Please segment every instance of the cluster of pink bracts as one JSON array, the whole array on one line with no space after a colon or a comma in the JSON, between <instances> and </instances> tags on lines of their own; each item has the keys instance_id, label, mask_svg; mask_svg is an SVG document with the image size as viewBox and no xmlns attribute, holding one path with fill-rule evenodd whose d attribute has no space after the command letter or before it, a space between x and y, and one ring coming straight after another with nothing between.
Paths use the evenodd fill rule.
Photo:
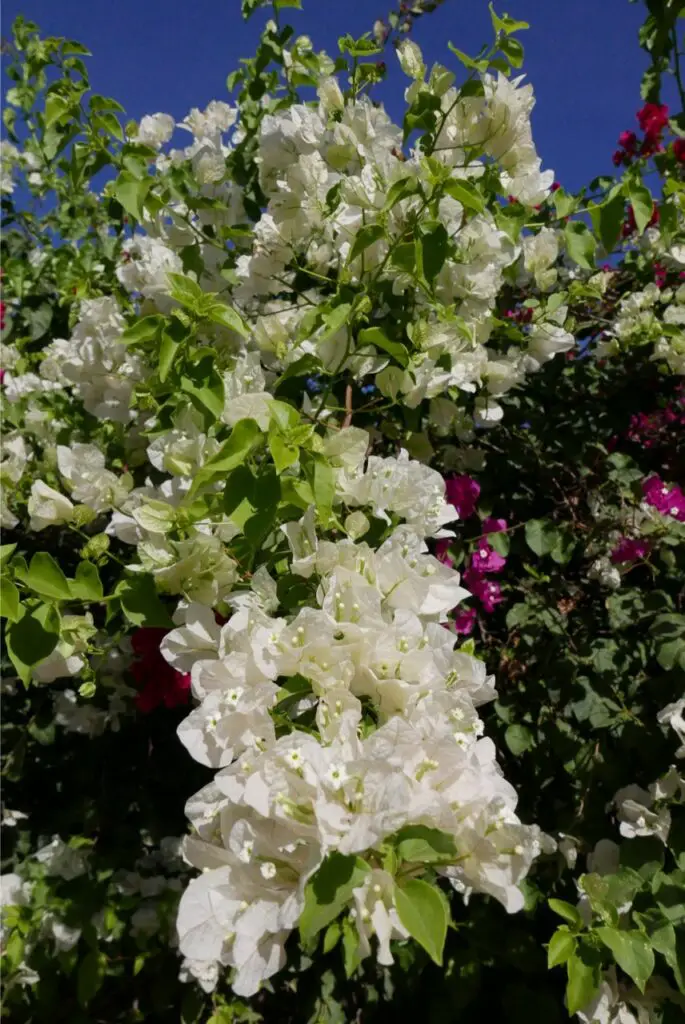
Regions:
<instances>
[{"instance_id":1,"label":"cluster of pink bracts","mask_svg":"<svg viewBox=\"0 0 685 1024\"><path fill-rule=\"evenodd\" d=\"M489 517L482 522L482 536L478 539L475 549L468 558L462 579L465 585L479 602L486 613L492 613L497 605L503 600L500 584L488 576L501 572L506 563L506 558L499 554L486 539L488 535L507 530L507 520ZM480 494L480 485L466 474L446 480L447 500L454 505L461 520L469 518L475 514L477 501ZM469 635L474 629L477 612L476 607L456 610L453 627L458 634ZM436 546L436 557L445 564L452 565L452 560L449 554L449 540L440 540Z\"/></svg>"}]
</instances>

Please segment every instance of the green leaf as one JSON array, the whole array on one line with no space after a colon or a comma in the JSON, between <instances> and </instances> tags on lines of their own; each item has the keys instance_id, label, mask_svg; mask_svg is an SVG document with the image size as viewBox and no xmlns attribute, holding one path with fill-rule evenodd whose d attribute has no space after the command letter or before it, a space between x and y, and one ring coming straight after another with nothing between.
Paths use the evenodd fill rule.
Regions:
<instances>
[{"instance_id":1,"label":"green leaf","mask_svg":"<svg viewBox=\"0 0 685 1024\"><path fill-rule=\"evenodd\" d=\"M342 935L342 928L338 920L334 920L328 927L324 935L323 946L323 952L325 956L328 953L336 946Z\"/></svg>"},{"instance_id":2,"label":"green leaf","mask_svg":"<svg viewBox=\"0 0 685 1024\"><path fill-rule=\"evenodd\" d=\"M280 474L297 462L299 455L299 448L295 445L287 443L283 435L279 429L272 427L269 432L267 442L271 454L277 471Z\"/></svg>"},{"instance_id":3,"label":"green leaf","mask_svg":"<svg viewBox=\"0 0 685 1024\"><path fill-rule=\"evenodd\" d=\"M564 230L567 250L570 257L577 265L589 270L595 270L594 257L597 243L594 237L586 225L581 221L571 221L565 225Z\"/></svg>"},{"instance_id":4,"label":"green leaf","mask_svg":"<svg viewBox=\"0 0 685 1024\"><path fill-rule=\"evenodd\" d=\"M352 307L350 303L342 303L331 310L324 315L324 326L317 337L317 341L322 342L326 340L337 332L343 326L348 322Z\"/></svg>"},{"instance_id":5,"label":"green leaf","mask_svg":"<svg viewBox=\"0 0 685 1024\"><path fill-rule=\"evenodd\" d=\"M634 214L638 232L642 234L652 217L654 208L653 198L648 188L640 183L628 183L628 195Z\"/></svg>"},{"instance_id":6,"label":"green leaf","mask_svg":"<svg viewBox=\"0 0 685 1024\"><path fill-rule=\"evenodd\" d=\"M447 833L437 829L422 825L404 827L395 838L397 855L404 861L420 863L454 863L458 858L458 852L453 837Z\"/></svg>"},{"instance_id":7,"label":"green leaf","mask_svg":"<svg viewBox=\"0 0 685 1024\"><path fill-rule=\"evenodd\" d=\"M206 294L199 284L191 278L182 274L170 272L167 276L171 285L170 295L182 305L194 312L202 308L207 298Z\"/></svg>"},{"instance_id":8,"label":"green leaf","mask_svg":"<svg viewBox=\"0 0 685 1024\"><path fill-rule=\"evenodd\" d=\"M564 218L570 215L577 209L578 203L577 197L568 193L562 188L558 188L552 195L552 201L555 207L557 218Z\"/></svg>"},{"instance_id":9,"label":"green leaf","mask_svg":"<svg viewBox=\"0 0 685 1024\"><path fill-rule=\"evenodd\" d=\"M74 597L81 598L88 601L98 601L102 600L104 592L97 568L91 563L85 560L78 565L74 580L70 583L70 588Z\"/></svg>"},{"instance_id":10,"label":"green leaf","mask_svg":"<svg viewBox=\"0 0 685 1024\"><path fill-rule=\"evenodd\" d=\"M548 946L547 953L547 962L549 970L553 967L567 962L570 957L575 953L576 945L576 939L566 926L560 926L553 935Z\"/></svg>"},{"instance_id":11,"label":"green leaf","mask_svg":"<svg viewBox=\"0 0 685 1024\"><path fill-rule=\"evenodd\" d=\"M551 553L557 543L558 537L558 531L554 524L548 520L544 519L530 519L525 526L525 538L528 545L535 554L542 556Z\"/></svg>"},{"instance_id":12,"label":"green leaf","mask_svg":"<svg viewBox=\"0 0 685 1024\"><path fill-rule=\"evenodd\" d=\"M180 386L182 391L190 395L194 405L202 412L208 413L208 420L205 425L210 425L222 415L224 409L225 397L223 379L214 366L214 356L208 355L202 357L193 367L186 366L186 372L180 376Z\"/></svg>"},{"instance_id":13,"label":"green leaf","mask_svg":"<svg viewBox=\"0 0 685 1024\"><path fill-rule=\"evenodd\" d=\"M62 46L62 51L63 55L74 54L78 54L87 56L91 56L92 54L85 46L78 42L73 40L66 40Z\"/></svg>"},{"instance_id":14,"label":"green leaf","mask_svg":"<svg viewBox=\"0 0 685 1024\"><path fill-rule=\"evenodd\" d=\"M337 474L327 460L321 457L314 457L312 478L311 483L318 518L324 529L329 525L332 514L333 503L335 495Z\"/></svg>"},{"instance_id":15,"label":"green leaf","mask_svg":"<svg viewBox=\"0 0 685 1024\"><path fill-rule=\"evenodd\" d=\"M369 865L359 857L332 852L328 855L319 869L306 885L304 906L299 923L300 932L304 941L310 939L337 917L352 897L352 891L361 885L370 869Z\"/></svg>"},{"instance_id":16,"label":"green leaf","mask_svg":"<svg viewBox=\"0 0 685 1024\"><path fill-rule=\"evenodd\" d=\"M249 331L244 321L238 312L232 307L222 303L217 302L208 307L206 318L212 321L220 324L234 331L244 338L249 338Z\"/></svg>"},{"instance_id":17,"label":"green leaf","mask_svg":"<svg viewBox=\"0 0 685 1024\"><path fill-rule=\"evenodd\" d=\"M529 23L513 19L509 15L505 13L500 16L496 14L492 3L488 4L493 26L495 33L503 32L507 35L517 31L525 30L529 28Z\"/></svg>"},{"instance_id":18,"label":"green leaf","mask_svg":"<svg viewBox=\"0 0 685 1024\"><path fill-rule=\"evenodd\" d=\"M424 231L429 226L423 225L417 240L417 246L420 242L421 250L421 263L425 279L430 283L434 281L444 265L449 250L449 238L445 227L441 224L437 224ZM417 265L420 260L417 256Z\"/></svg>"},{"instance_id":19,"label":"green leaf","mask_svg":"<svg viewBox=\"0 0 685 1024\"><path fill-rule=\"evenodd\" d=\"M406 368L409 362L409 354L405 346L399 342L390 339L380 327L370 327L359 331L358 340L361 345L365 345L370 344L390 354L401 367Z\"/></svg>"},{"instance_id":20,"label":"green leaf","mask_svg":"<svg viewBox=\"0 0 685 1024\"><path fill-rule=\"evenodd\" d=\"M459 60L464 66L470 70L476 70L482 73L487 70L488 62L487 60L476 60L471 58L452 44L451 42L448 42L448 48Z\"/></svg>"},{"instance_id":21,"label":"green leaf","mask_svg":"<svg viewBox=\"0 0 685 1024\"><path fill-rule=\"evenodd\" d=\"M140 575L122 581L117 587L115 593L119 596L122 607L127 618L133 625L172 628L173 622L167 610L158 595L155 586L154 579L148 575Z\"/></svg>"},{"instance_id":22,"label":"green leaf","mask_svg":"<svg viewBox=\"0 0 685 1024\"><path fill-rule=\"evenodd\" d=\"M114 112L106 111L96 115L93 119L93 123L95 127L103 130L117 139L122 142L124 141L124 134L120 123Z\"/></svg>"},{"instance_id":23,"label":"green leaf","mask_svg":"<svg viewBox=\"0 0 685 1024\"><path fill-rule=\"evenodd\" d=\"M388 190L384 208L384 212L388 212L399 202L405 198L417 194L420 190L420 185L418 179L413 176L410 176L397 180Z\"/></svg>"},{"instance_id":24,"label":"green leaf","mask_svg":"<svg viewBox=\"0 0 685 1024\"><path fill-rule=\"evenodd\" d=\"M292 432L301 425L301 419L298 410L292 405L286 402L275 399L270 402L270 411L272 426L280 429L286 432Z\"/></svg>"},{"instance_id":25,"label":"green leaf","mask_svg":"<svg viewBox=\"0 0 685 1024\"><path fill-rule=\"evenodd\" d=\"M411 935L426 951L436 964L441 965L447 929L448 919L445 902L436 888L432 885L420 879L410 879L402 887L396 886L394 893L395 906L401 922Z\"/></svg>"},{"instance_id":26,"label":"green leaf","mask_svg":"<svg viewBox=\"0 0 685 1024\"><path fill-rule=\"evenodd\" d=\"M552 911L567 921L576 928L581 928L583 923L582 917L577 908L565 901L557 899L548 899L548 905Z\"/></svg>"},{"instance_id":27,"label":"green leaf","mask_svg":"<svg viewBox=\"0 0 685 1024\"><path fill-rule=\"evenodd\" d=\"M137 320L126 328L121 336L121 341L125 344L138 344L155 338L167 322L165 317L158 314L154 314Z\"/></svg>"},{"instance_id":28,"label":"green leaf","mask_svg":"<svg viewBox=\"0 0 685 1024\"><path fill-rule=\"evenodd\" d=\"M89 951L79 964L76 979L76 991L78 1002L81 1007L87 1007L100 988L104 979L104 972L106 964L106 958L95 949Z\"/></svg>"},{"instance_id":29,"label":"green leaf","mask_svg":"<svg viewBox=\"0 0 685 1024\"><path fill-rule=\"evenodd\" d=\"M485 202L483 197L476 186L468 180L455 178L451 178L443 184L443 191L459 202L467 209L471 210L476 213L482 213L485 209Z\"/></svg>"},{"instance_id":30,"label":"green leaf","mask_svg":"<svg viewBox=\"0 0 685 1024\"><path fill-rule=\"evenodd\" d=\"M4 566L5 562L9 560L16 549L17 545L15 542L11 544L7 544L0 546L0 567Z\"/></svg>"},{"instance_id":31,"label":"green leaf","mask_svg":"<svg viewBox=\"0 0 685 1024\"><path fill-rule=\"evenodd\" d=\"M48 302L44 302L34 309L29 308L25 310L25 315L30 327L31 340L36 341L45 336L52 322L53 312L52 306Z\"/></svg>"},{"instance_id":32,"label":"green leaf","mask_svg":"<svg viewBox=\"0 0 685 1024\"><path fill-rule=\"evenodd\" d=\"M575 952L567 961L567 969L568 979L566 991L567 1008L569 1015L573 1015L586 1006L592 999L600 985L601 975L597 965L587 963Z\"/></svg>"},{"instance_id":33,"label":"green leaf","mask_svg":"<svg viewBox=\"0 0 685 1024\"><path fill-rule=\"evenodd\" d=\"M59 640L61 621L58 610L52 605L44 604L31 608L20 606L17 620L6 628L6 640L8 653L17 672L26 683L30 678L30 667L47 658L55 648Z\"/></svg>"},{"instance_id":34,"label":"green leaf","mask_svg":"<svg viewBox=\"0 0 685 1024\"><path fill-rule=\"evenodd\" d=\"M617 963L625 973L629 975L641 992L645 991L646 984L654 969L655 960L653 951L647 938L638 930L622 931L616 928L605 926L597 929L597 935L601 940L612 952Z\"/></svg>"},{"instance_id":35,"label":"green leaf","mask_svg":"<svg viewBox=\"0 0 685 1024\"><path fill-rule=\"evenodd\" d=\"M346 977L350 978L360 964L362 959L361 950L361 943L358 931L354 923L349 917L344 917L342 924L343 960Z\"/></svg>"},{"instance_id":36,"label":"green leaf","mask_svg":"<svg viewBox=\"0 0 685 1024\"><path fill-rule=\"evenodd\" d=\"M500 50L504 53L511 65L516 68L522 67L524 56L524 49L521 43L516 39L507 37L500 40L499 45Z\"/></svg>"},{"instance_id":37,"label":"green leaf","mask_svg":"<svg viewBox=\"0 0 685 1024\"><path fill-rule=\"evenodd\" d=\"M526 207L520 203L514 203L500 207L496 210L495 217L498 225L509 237L512 241L516 242L527 219L528 215Z\"/></svg>"},{"instance_id":38,"label":"green leaf","mask_svg":"<svg viewBox=\"0 0 685 1024\"><path fill-rule=\"evenodd\" d=\"M403 272L410 274L414 274L416 270L416 247L414 242L409 243L403 243L394 247L391 252L391 263Z\"/></svg>"},{"instance_id":39,"label":"green leaf","mask_svg":"<svg viewBox=\"0 0 685 1024\"><path fill-rule=\"evenodd\" d=\"M54 124L62 119L69 112L70 104L63 96L53 92L47 96L45 106L45 126L47 130Z\"/></svg>"},{"instance_id":40,"label":"green leaf","mask_svg":"<svg viewBox=\"0 0 685 1024\"><path fill-rule=\"evenodd\" d=\"M234 469L243 463L251 452L263 442L263 434L256 421L249 419L243 419L236 423L229 437L211 459L209 459L195 477L188 496L192 497L200 487L226 476Z\"/></svg>"},{"instance_id":41,"label":"green leaf","mask_svg":"<svg viewBox=\"0 0 685 1024\"><path fill-rule=\"evenodd\" d=\"M621 234L625 211L623 195L619 194L601 205L589 205L593 226L607 254L612 252Z\"/></svg>"},{"instance_id":42,"label":"green leaf","mask_svg":"<svg viewBox=\"0 0 685 1024\"><path fill-rule=\"evenodd\" d=\"M386 230L379 224L371 224L361 228L357 233L348 258L348 263L350 263L358 256L374 243L384 236Z\"/></svg>"},{"instance_id":43,"label":"green leaf","mask_svg":"<svg viewBox=\"0 0 685 1024\"><path fill-rule=\"evenodd\" d=\"M512 753L517 756L534 746L534 738L529 728L520 724L509 725L505 733L505 742Z\"/></svg>"},{"instance_id":44,"label":"green leaf","mask_svg":"<svg viewBox=\"0 0 685 1024\"><path fill-rule=\"evenodd\" d=\"M42 596L62 600L69 600L71 593L68 581L58 564L51 555L46 552L38 552L32 557L29 567L26 582L31 589Z\"/></svg>"},{"instance_id":45,"label":"green leaf","mask_svg":"<svg viewBox=\"0 0 685 1024\"><path fill-rule=\"evenodd\" d=\"M19 591L12 581L5 577L0 580L0 617L6 618L12 622L16 622L19 617L19 610L20 606L19 597Z\"/></svg>"},{"instance_id":46,"label":"green leaf","mask_svg":"<svg viewBox=\"0 0 685 1024\"><path fill-rule=\"evenodd\" d=\"M153 178L135 178L128 170L120 173L115 182L110 186L112 194L128 214L140 222L144 220L144 203L153 183Z\"/></svg>"},{"instance_id":47,"label":"green leaf","mask_svg":"<svg viewBox=\"0 0 685 1024\"><path fill-rule=\"evenodd\" d=\"M190 335L190 330L176 317L172 317L162 330L160 338L158 372L160 380L163 384L168 376L180 346Z\"/></svg>"},{"instance_id":48,"label":"green leaf","mask_svg":"<svg viewBox=\"0 0 685 1024\"><path fill-rule=\"evenodd\" d=\"M125 108L118 102L112 98L103 96L98 94L92 94L89 101L89 109L94 112L109 110L115 111L121 113L125 113Z\"/></svg>"},{"instance_id":49,"label":"green leaf","mask_svg":"<svg viewBox=\"0 0 685 1024\"><path fill-rule=\"evenodd\" d=\"M554 543L550 553L551 557L557 564L564 565L569 562L576 547L576 539L565 529L557 529Z\"/></svg>"}]
</instances>

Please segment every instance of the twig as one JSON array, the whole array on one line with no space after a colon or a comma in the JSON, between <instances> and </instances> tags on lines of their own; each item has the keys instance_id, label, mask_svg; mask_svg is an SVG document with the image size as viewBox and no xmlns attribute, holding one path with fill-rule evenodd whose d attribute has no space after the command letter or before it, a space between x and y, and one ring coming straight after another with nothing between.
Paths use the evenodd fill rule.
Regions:
<instances>
[{"instance_id":1,"label":"twig","mask_svg":"<svg viewBox=\"0 0 685 1024\"><path fill-rule=\"evenodd\" d=\"M353 412L352 403L352 386L349 382L346 386L345 395L345 406L346 414L342 426L342 430L350 426L352 419Z\"/></svg>"}]
</instances>

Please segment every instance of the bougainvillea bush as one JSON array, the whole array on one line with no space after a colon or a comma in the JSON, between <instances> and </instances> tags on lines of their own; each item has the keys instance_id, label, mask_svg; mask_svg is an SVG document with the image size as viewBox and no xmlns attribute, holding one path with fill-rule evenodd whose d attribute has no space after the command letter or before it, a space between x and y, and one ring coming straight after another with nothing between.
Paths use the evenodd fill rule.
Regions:
<instances>
[{"instance_id":1,"label":"bougainvillea bush","mask_svg":"<svg viewBox=\"0 0 685 1024\"><path fill-rule=\"evenodd\" d=\"M679 52L684 2L650 0L641 42L651 58L636 116L615 145L615 171L573 196L542 166L531 131L532 87L521 77L523 23L492 9L493 42L473 58L450 45L442 64L426 67L413 24L436 4L406 5L331 57L284 25L285 0L243 3L243 15L266 15L257 53L227 78L229 96L176 122L165 112L124 124L118 102L89 92L86 49L18 19L9 51L2 180L3 613L2 1012L11 1021L343 1022L404 1020L619 1023L685 1021L685 333L685 122ZM396 125L375 97L389 59L405 73L404 118Z\"/></svg>"}]
</instances>

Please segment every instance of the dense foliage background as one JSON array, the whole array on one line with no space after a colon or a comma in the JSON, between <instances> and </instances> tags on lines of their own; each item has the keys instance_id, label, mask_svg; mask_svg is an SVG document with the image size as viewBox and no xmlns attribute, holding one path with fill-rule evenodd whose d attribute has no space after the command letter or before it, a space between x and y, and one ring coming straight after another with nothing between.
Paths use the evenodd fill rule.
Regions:
<instances>
[{"instance_id":1,"label":"dense foliage background","mask_svg":"<svg viewBox=\"0 0 685 1024\"><path fill-rule=\"evenodd\" d=\"M3 576L2 1013L12 1021L384 1022L419 1013L426 1020L661 1022L685 1021L685 430L685 121L681 71L683 2L649 0L640 42L652 59L635 124L618 141L615 173L571 197L541 170L529 130L530 99L512 79L523 64L522 23L493 11L494 44L473 58L451 48L450 68L426 69L416 42L434 4L402 5L362 40L343 39L333 60L283 25L290 2L243 2L243 14L268 15L258 52L228 79L233 101L188 115L184 150L167 150L176 126L162 114L123 126L117 101L89 93L84 47L16 22L11 43L2 176ZM247 993L231 931L220 956L194 957L179 901L223 865L224 839L208 836L201 816L236 763L270 755L257 717L217 755L192 708L211 700L203 658L272 650L262 627L315 610L350 544L369 545L372 559L412 531L431 548L413 556L445 588L414 615L431 646L445 626L457 647L454 689L475 692L492 675L497 697L469 718L454 750L476 750L484 731L518 797L510 847L482 853L483 875L460 876L462 829L405 821L358 849L322 853L312 879L301 872L299 926L280 928L288 959ZM274 747L295 735L331 748L321 650L309 676L303 662L275 674ZM365 742L408 711L407 679L373 663L374 684L354 682L359 719L353 730ZM404 126L396 130L369 100L395 45L408 79ZM348 872L387 874L393 891L370 926ZM488 778L479 791L478 851L492 842L501 784ZM437 703L415 727L428 753L443 741ZM674 80L681 110L661 103L664 76ZM402 562L401 579L411 581L406 613L423 585ZM287 813L309 827L311 810L302 803ZM198 845L184 844L187 802ZM235 621L253 614L246 642Z\"/></svg>"}]
</instances>

